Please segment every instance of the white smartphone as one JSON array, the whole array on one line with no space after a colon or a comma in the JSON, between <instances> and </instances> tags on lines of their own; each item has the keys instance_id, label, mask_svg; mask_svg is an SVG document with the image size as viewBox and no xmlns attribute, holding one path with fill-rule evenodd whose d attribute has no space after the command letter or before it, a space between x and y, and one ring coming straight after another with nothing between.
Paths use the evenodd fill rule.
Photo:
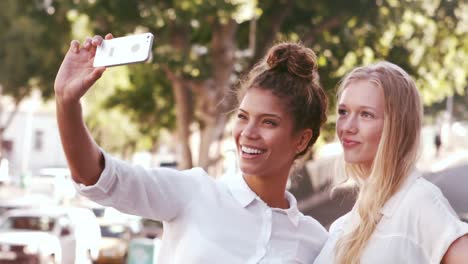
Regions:
<instances>
[{"instance_id":1,"label":"white smartphone","mask_svg":"<svg viewBox=\"0 0 468 264\"><path fill-rule=\"evenodd\" d=\"M140 34L115 38L108 40L103 40L100 46L97 47L93 65L94 67L109 66L115 66L134 63L143 62L149 60L151 56L152 47L154 36L150 33Z\"/></svg>"}]
</instances>

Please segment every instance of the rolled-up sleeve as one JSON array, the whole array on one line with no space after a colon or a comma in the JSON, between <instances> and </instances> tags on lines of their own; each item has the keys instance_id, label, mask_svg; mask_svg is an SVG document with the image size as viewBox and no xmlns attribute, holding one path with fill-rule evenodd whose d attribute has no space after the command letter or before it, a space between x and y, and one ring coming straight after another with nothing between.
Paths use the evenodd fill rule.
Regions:
<instances>
[{"instance_id":1,"label":"rolled-up sleeve","mask_svg":"<svg viewBox=\"0 0 468 264\"><path fill-rule=\"evenodd\" d=\"M104 206L111 206L125 213L137 215L148 218L164 221L169 221L176 217L192 200L199 190L203 180L208 180L209 178L205 171L200 168L195 168L183 171L167 168L162 168L148 169L141 166L132 165L126 162L112 157L108 154L102 151L105 161L105 167L97 183L91 186L85 186L81 184L75 183L78 192L82 195Z\"/></svg>"},{"instance_id":2,"label":"rolled-up sleeve","mask_svg":"<svg viewBox=\"0 0 468 264\"><path fill-rule=\"evenodd\" d=\"M426 215L425 223L426 231L425 235L431 236L431 239L427 239L425 240L431 243L427 245L431 256L431 263L440 263L451 244L457 239L462 236L468 234L468 224L461 221L451 207L445 197L440 196L432 205L434 207L430 210L431 214Z\"/></svg>"}]
</instances>

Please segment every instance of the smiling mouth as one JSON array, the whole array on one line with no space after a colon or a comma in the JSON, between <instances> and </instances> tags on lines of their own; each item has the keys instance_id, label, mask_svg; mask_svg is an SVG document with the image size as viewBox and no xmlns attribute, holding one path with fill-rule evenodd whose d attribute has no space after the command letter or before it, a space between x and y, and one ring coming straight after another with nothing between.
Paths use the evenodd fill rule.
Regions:
<instances>
[{"instance_id":1,"label":"smiling mouth","mask_svg":"<svg viewBox=\"0 0 468 264\"><path fill-rule=\"evenodd\" d=\"M241 146L241 150L243 154L252 155L259 155L265 153L265 150L254 148L243 146Z\"/></svg>"},{"instance_id":2,"label":"smiling mouth","mask_svg":"<svg viewBox=\"0 0 468 264\"><path fill-rule=\"evenodd\" d=\"M360 144L360 142L348 140L344 140L342 143L343 147L348 148L354 147Z\"/></svg>"}]
</instances>

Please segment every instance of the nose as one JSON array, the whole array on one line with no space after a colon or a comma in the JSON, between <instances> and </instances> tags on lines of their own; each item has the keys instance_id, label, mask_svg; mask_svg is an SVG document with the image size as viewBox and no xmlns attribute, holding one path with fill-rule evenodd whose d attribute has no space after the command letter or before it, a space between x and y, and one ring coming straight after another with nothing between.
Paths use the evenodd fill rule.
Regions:
<instances>
[{"instance_id":1,"label":"nose","mask_svg":"<svg viewBox=\"0 0 468 264\"><path fill-rule=\"evenodd\" d=\"M350 115L343 119L337 121L337 125L339 132L342 132L354 134L357 133L358 129L358 122L357 118L352 115Z\"/></svg>"},{"instance_id":2,"label":"nose","mask_svg":"<svg viewBox=\"0 0 468 264\"><path fill-rule=\"evenodd\" d=\"M255 123L254 122L250 122L244 126L241 133L241 136L251 139L254 139L259 137L258 129Z\"/></svg>"}]
</instances>

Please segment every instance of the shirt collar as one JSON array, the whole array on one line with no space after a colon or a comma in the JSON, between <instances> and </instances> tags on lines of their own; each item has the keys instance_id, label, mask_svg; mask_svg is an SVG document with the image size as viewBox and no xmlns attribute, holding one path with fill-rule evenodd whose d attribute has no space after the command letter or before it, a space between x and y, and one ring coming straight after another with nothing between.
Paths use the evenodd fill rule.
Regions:
<instances>
[{"instance_id":1,"label":"shirt collar","mask_svg":"<svg viewBox=\"0 0 468 264\"><path fill-rule=\"evenodd\" d=\"M296 228L298 226L301 214L297 206L297 201L296 199L290 192L286 191L285 194L287 201L288 199L289 204L289 208L287 209L276 209L286 213L289 219L293 224Z\"/></svg>"},{"instance_id":2,"label":"shirt collar","mask_svg":"<svg viewBox=\"0 0 468 264\"><path fill-rule=\"evenodd\" d=\"M238 174L234 174L226 176L225 180L226 184L234 198L239 202L242 207L244 207L248 206L251 202L257 198L257 194L251 190L240 173L236 173Z\"/></svg>"},{"instance_id":3,"label":"shirt collar","mask_svg":"<svg viewBox=\"0 0 468 264\"><path fill-rule=\"evenodd\" d=\"M241 173L231 175L227 176L223 179L225 182L233 197L238 201L241 206L245 208L255 200L261 201L263 203L267 206L261 199L248 185L243 177ZM299 221L301 214L297 207L297 201L293 195L286 190L285 196L289 203L289 209L273 208L273 210L283 213L287 215L289 220L297 227L299 223Z\"/></svg>"},{"instance_id":4,"label":"shirt collar","mask_svg":"<svg viewBox=\"0 0 468 264\"><path fill-rule=\"evenodd\" d=\"M384 216L391 217L397 209L400 204L401 204L402 200L406 195L408 191L416 180L422 176L421 172L417 171L414 171L414 172L410 174L408 178L406 179L405 180L399 190L387 201L383 207L382 206L381 212Z\"/></svg>"}]
</instances>

